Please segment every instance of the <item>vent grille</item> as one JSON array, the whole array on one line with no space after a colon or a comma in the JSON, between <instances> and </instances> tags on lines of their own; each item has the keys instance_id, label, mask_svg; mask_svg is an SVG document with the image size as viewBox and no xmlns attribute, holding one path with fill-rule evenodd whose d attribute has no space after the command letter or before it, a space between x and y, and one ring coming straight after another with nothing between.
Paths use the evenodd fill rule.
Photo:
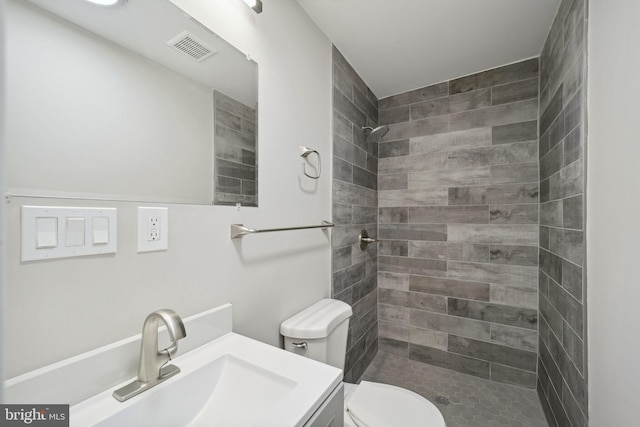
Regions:
<instances>
[{"instance_id":1,"label":"vent grille","mask_svg":"<svg viewBox=\"0 0 640 427\"><path fill-rule=\"evenodd\" d=\"M218 51L209 46L192 34L186 31L184 31L174 38L170 40L167 44L183 54L189 57L197 62L201 62L217 53Z\"/></svg>"}]
</instances>

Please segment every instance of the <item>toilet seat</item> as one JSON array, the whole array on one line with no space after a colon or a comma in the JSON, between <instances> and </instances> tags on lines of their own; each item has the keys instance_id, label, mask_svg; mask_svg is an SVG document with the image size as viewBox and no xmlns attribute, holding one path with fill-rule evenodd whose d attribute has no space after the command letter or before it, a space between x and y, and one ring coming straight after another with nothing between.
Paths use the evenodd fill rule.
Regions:
<instances>
[{"instance_id":1,"label":"toilet seat","mask_svg":"<svg viewBox=\"0 0 640 427\"><path fill-rule=\"evenodd\" d=\"M421 396L408 390L394 386L366 381L362 381L347 397L345 404L345 425L349 425L348 421L352 421L357 427L446 427L444 419L437 407Z\"/></svg>"}]
</instances>

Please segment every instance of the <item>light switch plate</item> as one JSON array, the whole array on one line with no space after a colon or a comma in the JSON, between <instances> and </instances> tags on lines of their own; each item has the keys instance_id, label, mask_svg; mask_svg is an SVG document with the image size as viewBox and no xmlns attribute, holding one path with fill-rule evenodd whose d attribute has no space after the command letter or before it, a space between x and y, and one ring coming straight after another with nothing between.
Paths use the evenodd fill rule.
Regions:
<instances>
[{"instance_id":1,"label":"light switch plate","mask_svg":"<svg viewBox=\"0 0 640 427\"><path fill-rule=\"evenodd\" d=\"M115 253L117 248L117 208L99 208L44 206L25 206L21 206L21 261L29 261ZM104 218L108 226L107 244L95 245L91 238L93 231L93 221L95 217Z\"/></svg>"},{"instance_id":2,"label":"light switch plate","mask_svg":"<svg viewBox=\"0 0 640 427\"><path fill-rule=\"evenodd\" d=\"M168 249L168 208L164 207L138 207L138 253L144 252L161 251Z\"/></svg>"}]
</instances>

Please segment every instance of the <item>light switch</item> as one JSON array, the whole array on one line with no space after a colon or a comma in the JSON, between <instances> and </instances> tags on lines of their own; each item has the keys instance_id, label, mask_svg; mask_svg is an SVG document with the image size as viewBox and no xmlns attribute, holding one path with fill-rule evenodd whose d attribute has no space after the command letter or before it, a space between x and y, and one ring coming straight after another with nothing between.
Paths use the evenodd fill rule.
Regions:
<instances>
[{"instance_id":1,"label":"light switch","mask_svg":"<svg viewBox=\"0 0 640 427\"><path fill-rule=\"evenodd\" d=\"M93 231L92 242L93 245L104 245L109 243L109 217L93 217L92 227Z\"/></svg>"},{"instance_id":2,"label":"light switch","mask_svg":"<svg viewBox=\"0 0 640 427\"><path fill-rule=\"evenodd\" d=\"M66 217L65 240L65 247L73 247L84 246L85 242L85 217Z\"/></svg>"},{"instance_id":3,"label":"light switch","mask_svg":"<svg viewBox=\"0 0 640 427\"><path fill-rule=\"evenodd\" d=\"M36 228L37 232L36 249L53 248L57 247L58 228L57 223L58 217L36 217Z\"/></svg>"}]
</instances>

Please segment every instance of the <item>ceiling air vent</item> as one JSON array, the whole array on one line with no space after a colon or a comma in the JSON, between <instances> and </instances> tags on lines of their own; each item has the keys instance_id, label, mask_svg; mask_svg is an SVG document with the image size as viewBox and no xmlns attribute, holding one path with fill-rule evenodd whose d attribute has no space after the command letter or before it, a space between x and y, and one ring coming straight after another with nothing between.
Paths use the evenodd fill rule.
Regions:
<instances>
[{"instance_id":1,"label":"ceiling air vent","mask_svg":"<svg viewBox=\"0 0 640 427\"><path fill-rule=\"evenodd\" d=\"M201 62L218 52L218 51L209 46L192 34L186 31L182 31L179 35L167 42L168 45L197 62Z\"/></svg>"}]
</instances>

